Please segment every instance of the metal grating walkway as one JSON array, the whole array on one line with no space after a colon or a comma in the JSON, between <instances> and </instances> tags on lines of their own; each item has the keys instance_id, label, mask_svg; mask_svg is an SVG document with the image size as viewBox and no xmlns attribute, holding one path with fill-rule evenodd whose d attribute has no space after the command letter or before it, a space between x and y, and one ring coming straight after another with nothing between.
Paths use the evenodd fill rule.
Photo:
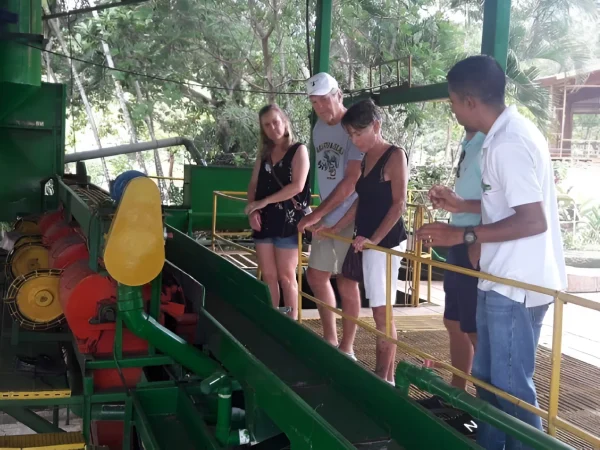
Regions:
<instances>
[{"instance_id":1,"label":"metal grating walkway","mask_svg":"<svg viewBox=\"0 0 600 450\"><path fill-rule=\"evenodd\" d=\"M600 425L600 368L568 356L562 355L559 409L559 416L566 420L593 434L598 434ZM398 333L398 339L413 347L426 352L440 360L450 362L447 336L441 316L434 315L430 316L406 316L394 317ZM549 348L538 346L536 374L534 376L538 393L538 400L542 409L548 409L551 352ZM375 337L365 330L358 327L355 343L355 355L367 369L375 370ZM558 435L560 439L578 449L592 450L593 447L570 434L559 430ZM320 320L303 320L303 325L322 336L322 330ZM396 359L420 364L421 360L398 349ZM423 398L427 395L412 387L411 395L416 398ZM446 371L439 371L440 375L449 382L451 377ZM341 320L337 319L338 336L341 336ZM374 326L373 318L360 318L366 322ZM474 387L470 384L468 390L474 394Z\"/></svg>"}]
</instances>

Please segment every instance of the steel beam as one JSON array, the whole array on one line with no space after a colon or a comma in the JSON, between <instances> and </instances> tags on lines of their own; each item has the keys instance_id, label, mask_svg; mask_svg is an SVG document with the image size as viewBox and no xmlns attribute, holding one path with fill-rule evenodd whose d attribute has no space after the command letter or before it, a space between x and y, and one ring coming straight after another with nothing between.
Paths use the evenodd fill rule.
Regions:
<instances>
[{"instance_id":1,"label":"steel beam","mask_svg":"<svg viewBox=\"0 0 600 450\"><path fill-rule=\"evenodd\" d=\"M65 431L41 417L37 414L29 409L24 407L6 407L2 408L5 412L19 422L25 425L37 433L61 433Z\"/></svg>"},{"instance_id":2,"label":"steel beam","mask_svg":"<svg viewBox=\"0 0 600 450\"><path fill-rule=\"evenodd\" d=\"M509 37L510 18L511 0L485 0L484 5L484 12L481 53L493 56L498 62L505 71L506 69Z\"/></svg>"},{"instance_id":3,"label":"steel beam","mask_svg":"<svg viewBox=\"0 0 600 450\"><path fill-rule=\"evenodd\" d=\"M314 55L314 71L311 75L322 72L329 72L330 43L331 39L332 11L332 0L317 0L316 11L316 25ZM310 170L310 184L312 193L316 194L320 193L317 181L317 170ZM316 167L316 153L312 139L312 133L311 131L310 146L311 167ZM314 109L311 114L311 130L315 126L317 119Z\"/></svg>"},{"instance_id":4,"label":"steel beam","mask_svg":"<svg viewBox=\"0 0 600 450\"><path fill-rule=\"evenodd\" d=\"M378 106L390 106L400 104L444 100L448 98L448 87L447 82L423 86L418 86L410 88L399 87L395 87L383 89L374 93L368 92L363 92L346 98L346 104L350 105L359 101L371 98Z\"/></svg>"},{"instance_id":5,"label":"steel beam","mask_svg":"<svg viewBox=\"0 0 600 450\"><path fill-rule=\"evenodd\" d=\"M184 137L174 137L157 140L122 145L94 150L72 153L65 155L64 162L65 164L74 162L133 153L182 145L186 147L191 157L196 164L205 166L207 165L200 152L195 146L192 140Z\"/></svg>"}]
</instances>

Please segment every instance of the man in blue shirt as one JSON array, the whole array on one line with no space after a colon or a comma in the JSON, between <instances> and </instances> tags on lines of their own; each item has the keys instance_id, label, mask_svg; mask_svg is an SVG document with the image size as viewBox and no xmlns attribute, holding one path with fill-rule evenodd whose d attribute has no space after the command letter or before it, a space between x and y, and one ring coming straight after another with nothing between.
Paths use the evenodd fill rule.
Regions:
<instances>
[{"instance_id":1,"label":"man in blue shirt","mask_svg":"<svg viewBox=\"0 0 600 450\"><path fill-rule=\"evenodd\" d=\"M477 289L478 279L446 270L444 277L445 304L444 323L449 335L451 362L454 367L470 375L476 341L476 319ZM456 174L455 193L463 198L473 200L480 200L482 195L480 162L482 146L486 136L480 132L465 128L466 136L462 144L462 150ZM447 263L474 270L478 270L480 250L480 244L468 246L462 243L449 248ZM481 223L481 215L470 213L453 213L450 222L452 226L461 227L476 226ZM441 400L436 396L421 402L425 406L432 408L441 406ZM464 390L466 386L466 380L453 375L451 385Z\"/></svg>"}]
</instances>

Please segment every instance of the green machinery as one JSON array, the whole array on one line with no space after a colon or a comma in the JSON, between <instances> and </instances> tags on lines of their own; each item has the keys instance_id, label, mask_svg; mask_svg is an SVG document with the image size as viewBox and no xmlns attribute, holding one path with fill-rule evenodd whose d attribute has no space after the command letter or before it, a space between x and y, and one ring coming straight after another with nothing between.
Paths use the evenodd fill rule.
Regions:
<instances>
[{"instance_id":1,"label":"green machinery","mask_svg":"<svg viewBox=\"0 0 600 450\"><path fill-rule=\"evenodd\" d=\"M559 449L567 446L472 397L446 386L433 371L403 363L398 366L396 388L384 382L272 307L266 286L191 238L190 231L210 228L213 189L244 190L246 174L243 170L193 166L185 167L185 208L161 208L157 189L146 177L130 181L118 206L103 190L88 183L83 162L75 175L64 175L65 86L40 82L41 6L39 0L1 0L0 11L6 20L0 27L0 220L14 221L19 237L6 260L5 301L0 340L0 409L39 434L0 439L1 448L218 449L252 446L258 449L447 449L478 448L474 441L410 399L408 392L411 384L444 397L451 404L514 435L535 449ZM509 8L500 0L487 0L484 51L505 57ZM327 70L331 0L318 0L316 70ZM373 94L380 103L430 100L446 96L444 85ZM83 419L82 433L65 433L58 425L58 409L64 405ZM239 206L222 204L220 228L237 228L243 217ZM33 412L43 408L55 409L52 422Z\"/></svg>"}]
</instances>

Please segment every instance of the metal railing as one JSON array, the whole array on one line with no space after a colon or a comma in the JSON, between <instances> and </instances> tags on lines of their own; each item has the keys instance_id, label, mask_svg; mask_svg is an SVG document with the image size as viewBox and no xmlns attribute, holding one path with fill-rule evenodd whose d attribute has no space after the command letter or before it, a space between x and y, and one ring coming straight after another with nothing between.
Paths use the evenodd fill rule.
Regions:
<instances>
[{"instance_id":1,"label":"metal railing","mask_svg":"<svg viewBox=\"0 0 600 450\"><path fill-rule=\"evenodd\" d=\"M386 324L386 334L365 322L348 315L312 296L302 292L299 286L299 313L300 311L302 298L306 298L352 322L372 333L393 343L399 348L408 353L419 357L425 361L433 364L435 368L443 369L493 393L498 396L517 405L526 410L539 416L548 422L548 434L555 436L558 429L566 431L594 446L594 448L600 448L600 437L594 435L569 422L558 417L559 390L562 347L563 321L563 307L566 302L594 310L600 312L600 304L578 296L526 283L494 276L489 274L467 269L421 257L413 254L365 244L365 248L384 252L387 256L387 267ZM547 411L519 399L487 383L477 379L426 353L390 337L390 317L387 313L392 310L389 291L390 264L392 255L398 256L438 268L486 280L548 295L554 297L554 308L551 361L551 372L549 402L549 407ZM325 236L342 242L351 243L352 239L330 234L324 234Z\"/></svg>"},{"instance_id":2,"label":"metal railing","mask_svg":"<svg viewBox=\"0 0 600 450\"><path fill-rule=\"evenodd\" d=\"M211 232L211 250L216 252L216 246L221 242L232 247L256 256L255 250L227 238L235 236L242 237L251 235L252 231L217 232L217 223L218 197L239 202L247 202L246 192L240 191L213 191L213 208ZM433 222L433 218L430 212L421 205L408 203L404 218L409 235L407 245L408 253L417 254L424 258L432 258L431 250L425 250L421 242L416 239L414 233L410 233L410 229L417 229L426 222ZM420 302L420 277L422 269L422 265L419 261L405 260L407 274L404 288L405 304L408 304L407 298L410 292L412 307L418 307ZM426 302L431 303L432 266L428 265L428 278ZM299 256L300 267L306 267L308 263L308 253L300 251ZM227 258L243 270L255 267L241 265L232 258ZM256 278L261 279L260 267ZM312 199L318 199L319 195L312 195ZM299 239L299 246L302 247L302 239Z\"/></svg>"},{"instance_id":3,"label":"metal railing","mask_svg":"<svg viewBox=\"0 0 600 450\"><path fill-rule=\"evenodd\" d=\"M559 396L563 330L563 305L569 303L600 312L600 304L584 298L563 292L464 268L433 260L430 254L423 254L421 242L415 242L412 252L403 252L367 244L364 248L386 253L386 332L384 333L368 323L345 313L341 310L322 301L311 295L302 292L303 267L308 256L302 252L302 239L299 233L298 260L298 321L302 323L302 302L305 298L343 318L349 320L369 332L392 343L405 352L420 358L429 365L433 364L435 368L445 370L470 382L546 420L548 424L548 434L556 436L557 430L561 429L590 444L595 448L600 448L600 438L558 416ZM551 296L554 300L551 361L551 372L548 410L543 410L489 384L459 370L427 353L391 337L391 321L393 320L391 286L391 256L397 256L413 262L418 269L413 271L413 284L417 280L413 289L413 300L416 286L416 301L418 306L418 290L421 268L424 263L429 269L428 285L430 293L432 267L531 291ZM216 233L217 196L228 198L238 201L247 200L236 196L246 195L246 192L225 192L215 191L213 206L213 251L215 240L222 240L248 251L248 248L224 238L224 233ZM416 211L412 229L418 229L424 222L424 218L428 216L426 207L422 205L413 205ZM349 244L353 243L351 239L327 233L321 235ZM407 228L411 228L410 217Z\"/></svg>"}]
</instances>

